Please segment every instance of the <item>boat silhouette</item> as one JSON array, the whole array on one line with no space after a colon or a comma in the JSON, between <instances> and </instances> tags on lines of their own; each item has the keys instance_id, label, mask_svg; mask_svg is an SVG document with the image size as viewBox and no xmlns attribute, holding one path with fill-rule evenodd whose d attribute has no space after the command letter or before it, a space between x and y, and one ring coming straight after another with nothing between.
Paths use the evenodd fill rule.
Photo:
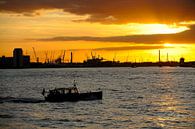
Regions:
<instances>
[{"instance_id":1,"label":"boat silhouette","mask_svg":"<svg viewBox=\"0 0 195 129\"><path fill-rule=\"evenodd\" d=\"M102 98L102 91L88 92L80 93L75 83L74 86L66 88L57 88L47 91L44 90L46 89L43 89L42 94L45 98L45 101L52 102L56 102L73 101L82 101L97 100L101 100Z\"/></svg>"}]
</instances>

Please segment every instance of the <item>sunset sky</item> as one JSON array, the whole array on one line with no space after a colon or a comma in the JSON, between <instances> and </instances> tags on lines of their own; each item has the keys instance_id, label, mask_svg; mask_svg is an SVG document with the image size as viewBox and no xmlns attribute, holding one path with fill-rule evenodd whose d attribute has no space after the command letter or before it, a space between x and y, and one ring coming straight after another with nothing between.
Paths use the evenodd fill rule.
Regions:
<instances>
[{"instance_id":1,"label":"sunset sky","mask_svg":"<svg viewBox=\"0 0 195 129\"><path fill-rule=\"evenodd\" d=\"M70 52L72 51L74 56L72 61L81 62L86 59L91 57L91 52L97 56L99 55L108 60L118 60L122 62L127 61L134 61L138 62L143 61L151 61L156 62L158 59L158 50L161 50L161 60L166 61L167 52L169 55L169 60L178 61L180 57L184 57L188 61L195 60L195 0L0 0L0 55L11 56L14 48L18 47L23 49L24 54L28 54L31 55L31 61L36 61L32 50L33 46L38 56L43 63L45 61L46 57L54 59L62 55L64 50L66 50L65 61L69 61Z\"/></svg>"}]
</instances>

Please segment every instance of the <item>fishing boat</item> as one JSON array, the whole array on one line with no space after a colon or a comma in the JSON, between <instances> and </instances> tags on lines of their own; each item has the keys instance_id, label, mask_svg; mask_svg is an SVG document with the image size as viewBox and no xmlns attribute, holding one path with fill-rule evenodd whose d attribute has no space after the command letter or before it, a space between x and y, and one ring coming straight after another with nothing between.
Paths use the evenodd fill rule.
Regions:
<instances>
[{"instance_id":1,"label":"fishing boat","mask_svg":"<svg viewBox=\"0 0 195 129\"><path fill-rule=\"evenodd\" d=\"M102 98L102 91L97 91L93 92L89 91L91 92L80 93L75 83L74 86L66 88L56 88L52 90L46 91L44 90L46 89L43 89L42 94L45 98L45 101L52 102L56 102L73 101L80 101L84 100L82 101L95 100L101 100Z\"/></svg>"}]
</instances>

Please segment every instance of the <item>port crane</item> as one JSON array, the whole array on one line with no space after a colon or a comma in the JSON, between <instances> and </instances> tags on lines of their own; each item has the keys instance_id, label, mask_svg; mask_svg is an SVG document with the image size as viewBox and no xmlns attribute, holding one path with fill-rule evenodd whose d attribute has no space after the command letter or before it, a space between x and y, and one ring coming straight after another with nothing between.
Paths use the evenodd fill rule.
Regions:
<instances>
[{"instance_id":1,"label":"port crane","mask_svg":"<svg viewBox=\"0 0 195 129\"><path fill-rule=\"evenodd\" d=\"M37 57L36 52L34 47L32 47L34 53L35 59L37 63L39 62L39 58Z\"/></svg>"},{"instance_id":2,"label":"port crane","mask_svg":"<svg viewBox=\"0 0 195 129\"><path fill-rule=\"evenodd\" d=\"M66 53L65 49L63 55L62 59L63 63L65 63L65 59L64 61L65 57L65 51Z\"/></svg>"},{"instance_id":3,"label":"port crane","mask_svg":"<svg viewBox=\"0 0 195 129\"><path fill-rule=\"evenodd\" d=\"M48 51L46 51L45 54L45 63L49 63L48 55Z\"/></svg>"}]
</instances>

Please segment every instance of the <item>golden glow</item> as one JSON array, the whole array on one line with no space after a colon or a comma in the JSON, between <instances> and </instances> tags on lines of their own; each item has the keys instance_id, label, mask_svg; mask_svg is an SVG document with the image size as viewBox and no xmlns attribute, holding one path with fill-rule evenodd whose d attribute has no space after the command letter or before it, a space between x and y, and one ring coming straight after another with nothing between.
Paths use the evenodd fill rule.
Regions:
<instances>
[{"instance_id":1,"label":"golden glow","mask_svg":"<svg viewBox=\"0 0 195 129\"><path fill-rule=\"evenodd\" d=\"M130 29L130 28L135 30L136 32L137 30L137 34L165 34L178 33L183 31L188 30L188 27L184 26L173 25L159 24L127 24L126 27Z\"/></svg>"},{"instance_id":2,"label":"golden glow","mask_svg":"<svg viewBox=\"0 0 195 129\"><path fill-rule=\"evenodd\" d=\"M91 58L91 52L96 53L97 57L99 55L103 57L108 60L118 60L122 62L130 61L133 62L144 62L148 61L157 62L158 60L158 49L140 50L119 50L121 49L109 51L105 50L99 50L96 48L105 48L114 47L129 46L129 43L121 43L123 42L116 43L112 43L106 42L108 43L97 42L87 41L89 42L84 41L80 41L58 42L35 42L29 41L27 44L26 41L21 41L19 42L2 42L1 45L1 49L0 53L1 55L12 56L12 52L14 48L18 47L22 47L23 49L24 54L30 54L31 56L31 61L35 61L34 54L32 48L33 46L36 50L37 56L39 57L40 61L44 62L46 57L45 53L47 52L50 58L53 53L54 55L54 59L59 57L64 49L65 51L66 49L66 56L65 58L66 62L70 62L70 53L72 50L73 54L73 61L76 62L83 62L81 61L88 59L86 58ZM174 47L166 47L161 49L161 60L163 61L167 61L167 52L169 55L169 61L179 61L180 57L184 57L186 62L187 61L193 61L194 59L195 45L179 44L174 44Z\"/></svg>"},{"instance_id":3,"label":"golden glow","mask_svg":"<svg viewBox=\"0 0 195 129\"><path fill-rule=\"evenodd\" d=\"M169 53L170 60L178 61L181 56L186 57L186 61L190 60L194 60L195 48L195 44L185 44L179 45L176 43L148 44L140 44L124 42L108 42L86 41L56 41L52 42L34 41L28 39L49 38L61 36L81 36L104 37L121 36L132 35L163 34L178 33L189 29L188 26L185 26L185 23L169 25L163 24L141 24L137 23L121 24L106 24L83 22L77 22L80 20L85 19L90 16L85 15L83 16L74 15L69 13L62 12L64 11L57 9L55 10L38 10L33 17L26 16L15 14L17 15L12 15L4 13L0 13L0 42L1 46L0 51L0 56L4 55L7 56L12 56L12 52L14 48L19 47L23 48L25 54L31 54L31 60L35 61L33 54L32 47L36 49L38 55L41 61L45 61L45 52L47 51L51 53L51 51L55 51L55 58L57 58L62 50L73 51L74 53L74 61L78 61L81 62L90 56L91 51L94 51L98 54L109 60L113 60L113 58L117 58L114 60L127 61L134 61L138 62L147 61L158 61L158 49L151 49L123 50L119 50L121 49L111 51L103 50L95 50L98 48L116 47L145 45L149 46L156 45L162 45L162 59L166 60L166 53ZM67 61L69 55L67 53Z\"/></svg>"}]
</instances>

